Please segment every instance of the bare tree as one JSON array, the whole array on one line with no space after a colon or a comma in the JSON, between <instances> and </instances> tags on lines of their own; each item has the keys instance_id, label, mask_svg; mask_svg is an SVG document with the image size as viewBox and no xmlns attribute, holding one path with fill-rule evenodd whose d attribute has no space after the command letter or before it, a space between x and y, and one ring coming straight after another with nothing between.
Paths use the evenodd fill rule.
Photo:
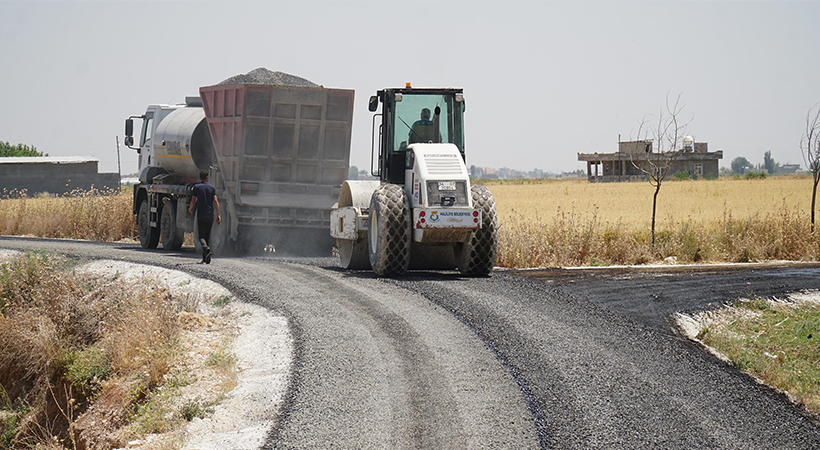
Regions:
<instances>
[{"instance_id":1,"label":"bare tree","mask_svg":"<svg viewBox=\"0 0 820 450\"><path fill-rule=\"evenodd\" d=\"M651 238L653 250L655 247L655 233L657 198L663 182L668 172L683 151L681 143L685 134L685 130L691 120L685 123L680 122L680 117L683 107L680 103L680 93L671 105L667 93L666 104L666 110L661 110L655 123L650 123L646 115L640 123L637 135L638 139L647 142L644 152L630 152L630 160L633 166L646 175L650 185L654 187L651 228Z\"/></svg>"},{"instance_id":2,"label":"bare tree","mask_svg":"<svg viewBox=\"0 0 820 450\"><path fill-rule=\"evenodd\" d=\"M820 103L813 105L807 113L806 120L806 129L800 144L802 154L807 167L813 176L813 181L811 207L811 232L814 233L815 229L815 207L818 182L820 181L820 107L818 107L816 112L812 115L813 111Z\"/></svg>"}]
</instances>

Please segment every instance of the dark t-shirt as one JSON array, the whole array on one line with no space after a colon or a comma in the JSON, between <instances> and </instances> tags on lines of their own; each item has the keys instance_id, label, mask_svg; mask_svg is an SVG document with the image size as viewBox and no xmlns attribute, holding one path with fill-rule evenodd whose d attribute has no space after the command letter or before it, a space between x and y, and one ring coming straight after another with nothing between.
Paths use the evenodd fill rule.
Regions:
<instances>
[{"instance_id":1,"label":"dark t-shirt","mask_svg":"<svg viewBox=\"0 0 820 450\"><path fill-rule=\"evenodd\" d=\"M192 189L192 193L197 199L195 205L198 217L214 217L214 197L216 193L215 187L207 182L201 182L194 185Z\"/></svg>"},{"instance_id":2,"label":"dark t-shirt","mask_svg":"<svg viewBox=\"0 0 820 450\"><path fill-rule=\"evenodd\" d=\"M435 133L434 128L434 121L427 119L422 119L415 122L414 123L409 132L409 143L426 143L434 140Z\"/></svg>"}]
</instances>

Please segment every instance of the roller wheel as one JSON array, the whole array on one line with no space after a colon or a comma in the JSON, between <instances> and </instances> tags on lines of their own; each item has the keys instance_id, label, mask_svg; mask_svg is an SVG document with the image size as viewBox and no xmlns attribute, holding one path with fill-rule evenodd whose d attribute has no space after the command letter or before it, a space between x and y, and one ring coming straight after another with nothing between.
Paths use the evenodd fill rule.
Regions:
<instances>
[{"instance_id":1,"label":"roller wheel","mask_svg":"<svg viewBox=\"0 0 820 450\"><path fill-rule=\"evenodd\" d=\"M172 201L164 205L161 215L160 228L161 241L164 249L171 251L176 251L181 248L184 240L184 229L180 229L177 225L176 220L176 203Z\"/></svg>"},{"instance_id":2,"label":"roller wheel","mask_svg":"<svg viewBox=\"0 0 820 450\"><path fill-rule=\"evenodd\" d=\"M375 273L379 276L396 276L404 274L408 269L410 258L411 234L411 222L409 201L403 188L399 185L383 184L376 189L371 198L370 211L368 249L370 263Z\"/></svg>"},{"instance_id":3,"label":"roller wheel","mask_svg":"<svg viewBox=\"0 0 820 450\"><path fill-rule=\"evenodd\" d=\"M160 237L159 230L150 226L150 207L147 200L143 200L139 208L137 218L138 233L141 247L145 249L156 249L158 245Z\"/></svg>"},{"instance_id":4,"label":"roller wheel","mask_svg":"<svg viewBox=\"0 0 820 450\"><path fill-rule=\"evenodd\" d=\"M370 268L370 262L366 237L355 240L341 239L336 240L342 267L349 270L365 270Z\"/></svg>"},{"instance_id":5,"label":"roller wheel","mask_svg":"<svg viewBox=\"0 0 820 450\"><path fill-rule=\"evenodd\" d=\"M456 260L459 272L464 276L478 277L487 276L493 269L495 264L497 251L497 223L496 210L492 193L485 187L481 185L471 185L471 191L474 207L482 211L482 227L473 231L467 241L459 246L456 253Z\"/></svg>"}]
</instances>

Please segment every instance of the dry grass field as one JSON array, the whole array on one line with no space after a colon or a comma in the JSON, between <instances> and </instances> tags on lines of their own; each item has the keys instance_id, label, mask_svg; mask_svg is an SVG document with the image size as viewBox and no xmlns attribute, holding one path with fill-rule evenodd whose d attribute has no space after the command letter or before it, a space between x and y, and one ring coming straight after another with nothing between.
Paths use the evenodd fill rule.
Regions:
<instances>
[{"instance_id":1,"label":"dry grass field","mask_svg":"<svg viewBox=\"0 0 820 450\"><path fill-rule=\"evenodd\" d=\"M537 267L652 263L673 257L680 263L703 262L739 262L777 260L816 260L820 258L820 243L809 231L809 214L811 178L807 176L781 176L762 179L741 179L725 177L718 180L680 181L671 179L664 182L659 195L657 218L657 245L652 248L650 237L652 187L647 183L590 183L585 180L477 180L489 186L495 197L499 218L499 247L497 265L504 267ZM0 234L112 241L136 238L131 191L117 193L77 192L61 197L10 198L0 199Z\"/></svg>"},{"instance_id":2,"label":"dry grass field","mask_svg":"<svg viewBox=\"0 0 820 450\"><path fill-rule=\"evenodd\" d=\"M60 197L47 196L43 197L20 197L19 192L0 200L0 235L19 235L39 237L81 239L100 241L116 241L136 238L136 228L132 206L133 198L131 189L118 192L93 191L75 191Z\"/></svg>"},{"instance_id":3,"label":"dry grass field","mask_svg":"<svg viewBox=\"0 0 820 450\"><path fill-rule=\"evenodd\" d=\"M479 181L489 186L495 197L500 222L498 266L521 267L620 264L638 264L659 261L673 256L680 262L740 262L766 260L816 260L820 254L817 241L809 232L809 211L811 195L811 178L807 176L784 176L761 179L742 179L727 177L716 180L665 180L659 195L657 215L657 247L653 249L650 242L650 225L653 188L647 183L590 183L585 180L546 180L539 182L528 180Z\"/></svg>"}]
</instances>

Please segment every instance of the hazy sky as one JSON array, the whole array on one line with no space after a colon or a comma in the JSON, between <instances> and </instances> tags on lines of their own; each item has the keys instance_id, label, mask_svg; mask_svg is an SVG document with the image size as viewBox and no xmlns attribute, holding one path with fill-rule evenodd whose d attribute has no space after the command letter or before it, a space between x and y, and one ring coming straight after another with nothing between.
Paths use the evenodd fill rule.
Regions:
<instances>
[{"instance_id":1,"label":"hazy sky","mask_svg":"<svg viewBox=\"0 0 820 450\"><path fill-rule=\"evenodd\" d=\"M799 147L807 110L820 100L820 2L468 2L464 1L296 2L126 2L12 2L0 1L0 141L29 144L53 156L94 156L100 160L100 171L117 171L116 136L122 141L125 117L142 114L149 103L176 103L198 93L198 86L215 84L231 76L262 67L294 74L328 87L356 89L351 165L366 168L370 166L371 122L366 100L380 88L403 86L408 80L416 87L464 87L466 102L466 146L468 165L558 172L584 168L576 152L616 152L618 137L633 138L639 119L664 107L667 92L682 94L685 118L692 118L689 131L699 141L708 141L710 150L724 149L723 167L738 155L758 164L768 149L779 163L803 163ZM136 152L122 147L123 174L137 171Z\"/></svg>"}]
</instances>

